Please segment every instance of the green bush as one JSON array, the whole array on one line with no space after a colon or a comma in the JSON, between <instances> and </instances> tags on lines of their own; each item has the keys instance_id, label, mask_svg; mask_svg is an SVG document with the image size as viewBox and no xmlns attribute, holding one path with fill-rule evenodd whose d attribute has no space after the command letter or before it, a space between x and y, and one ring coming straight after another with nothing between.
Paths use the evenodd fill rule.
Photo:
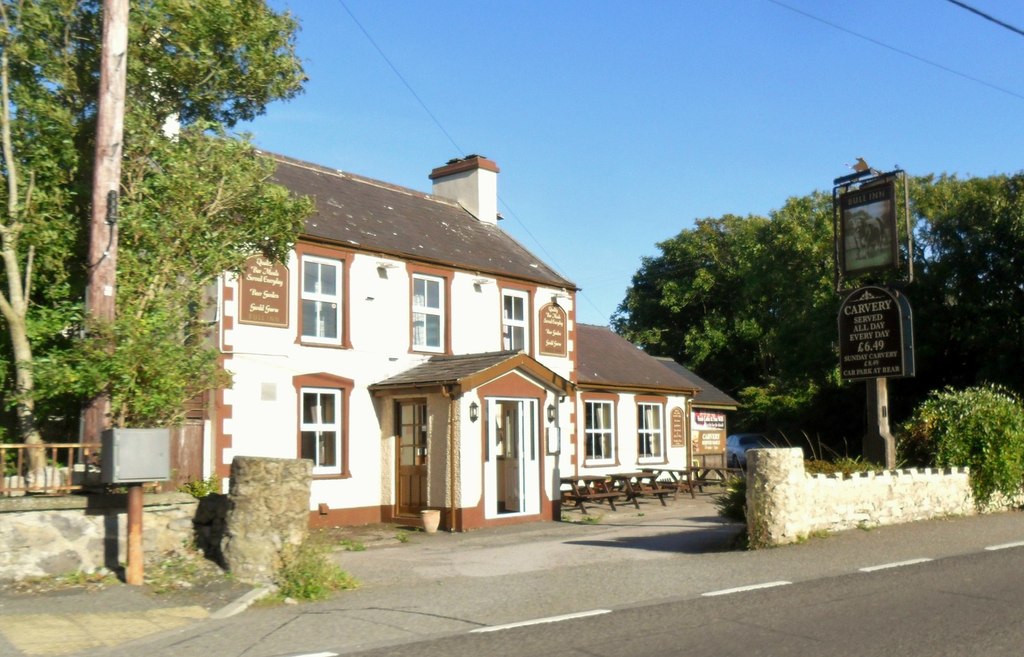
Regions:
<instances>
[{"instance_id":1,"label":"green bush","mask_svg":"<svg viewBox=\"0 0 1024 657\"><path fill-rule=\"evenodd\" d=\"M864 472L871 472L883 470L883 466L859 458L846 456L833 459L835 460L813 459L805 460L805 470L807 474L841 474L848 478L855 473Z\"/></svg>"},{"instance_id":2,"label":"green bush","mask_svg":"<svg viewBox=\"0 0 1024 657\"><path fill-rule=\"evenodd\" d=\"M287 550L277 577L278 597L300 600L321 600L327 598L334 591L356 588L357 584L353 578L329 559L327 546L311 541L307 541L301 545Z\"/></svg>"},{"instance_id":3,"label":"green bush","mask_svg":"<svg viewBox=\"0 0 1024 657\"><path fill-rule=\"evenodd\" d=\"M714 503L721 517L738 522L746 523L746 477L733 477L726 482L725 492L715 496Z\"/></svg>"},{"instance_id":4,"label":"green bush","mask_svg":"<svg viewBox=\"0 0 1024 657\"><path fill-rule=\"evenodd\" d=\"M904 450L915 452L919 458L931 457L937 467L954 467L969 466L971 470L971 485L977 505L985 506L997 492L1013 498L1019 494L1024 483L1024 407L1014 394L998 386L986 386L956 390L949 388L934 392L916 408L911 418L902 426Z\"/></svg>"},{"instance_id":5,"label":"green bush","mask_svg":"<svg viewBox=\"0 0 1024 657\"><path fill-rule=\"evenodd\" d=\"M178 491L189 494L196 498L200 498L205 497L211 494L220 492L220 481L215 472L204 480L190 480L179 486Z\"/></svg>"}]
</instances>

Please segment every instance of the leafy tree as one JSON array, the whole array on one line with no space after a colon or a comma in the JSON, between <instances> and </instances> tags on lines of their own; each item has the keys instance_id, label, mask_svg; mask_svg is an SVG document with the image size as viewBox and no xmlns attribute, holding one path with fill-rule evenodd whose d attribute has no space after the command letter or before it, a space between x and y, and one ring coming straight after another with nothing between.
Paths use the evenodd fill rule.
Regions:
<instances>
[{"instance_id":1,"label":"leafy tree","mask_svg":"<svg viewBox=\"0 0 1024 657\"><path fill-rule=\"evenodd\" d=\"M930 388L947 386L966 387L991 380L1024 394L1024 314L1024 177L1022 173L961 180L950 176L921 179L914 187L914 209L919 218L919 277L912 290L919 347L919 369L939 378Z\"/></svg>"},{"instance_id":2,"label":"leafy tree","mask_svg":"<svg viewBox=\"0 0 1024 657\"><path fill-rule=\"evenodd\" d=\"M131 3L120 230L118 319L113 326L84 326L82 305L101 25L99 0L2 0L3 142L4 261L0 284L12 313L5 310L3 327L9 351L1 356L16 376L4 380L16 407L22 440L38 415L70 415L68 400L85 398L110 385L116 423L172 420L183 402L198 391L218 383L213 355L202 339L202 290L219 271L238 269L246 256L256 252L279 255L295 237L308 204L293 200L267 182L269 167L246 142L226 138L223 130L263 112L268 103L298 94L305 76L294 52L295 21L286 13L275 13L261 0L205 0L201 3L155 0ZM164 123L176 116L184 130L176 140L163 136ZM86 327L91 338L78 339Z\"/></svg>"},{"instance_id":3,"label":"leafy tree","mask_svg":"<svg viewBox=\"0 0 1024 657\"><path fill-rule=\"evenodd\" d=\"M612 322L618 332L653 354L671 356L703 372L745 403L743 423L784 427L802 418L809 403L837 386L834 346L836 296L832 288L831 247L832 221L830 196L818 194L792 199L768 217L728 215L718 219L702 219L673 238L657 244L663 255L645 259Z\"/></svg>"}]
</instances>

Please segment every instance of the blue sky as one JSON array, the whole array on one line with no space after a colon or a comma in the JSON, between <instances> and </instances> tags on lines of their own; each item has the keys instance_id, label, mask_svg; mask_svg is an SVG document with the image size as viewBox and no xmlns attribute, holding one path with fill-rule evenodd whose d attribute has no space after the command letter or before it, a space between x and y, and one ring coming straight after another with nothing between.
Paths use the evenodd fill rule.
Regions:
<instances>
[{"instance_id":1,"label":"blue sky","mask_svg":"<svg viewBox=\"0 0 1024 657\"><path fill-rule=\"evenodd\" d=\"M691 226L696 218L769 213L788 198L828 189L859 155L879 170L901 167L913 175L936 173L978 176L1021 171L1024 136L1024 37L943 0L860 0L853 2L810 0L542 1L270 0L275 9L288 9L302 22L296 45L309 77L303 96L270 106L266 115L242 127L260 148L428 192L428 172L450 159L476 152L498 163L502 227L583 289L578 298L577 321L606 325L645 256L657 256L657 244ZM1024 3L1016 0L965 0L969 5L1024 30Z\"/></svg>"}]
</instances>

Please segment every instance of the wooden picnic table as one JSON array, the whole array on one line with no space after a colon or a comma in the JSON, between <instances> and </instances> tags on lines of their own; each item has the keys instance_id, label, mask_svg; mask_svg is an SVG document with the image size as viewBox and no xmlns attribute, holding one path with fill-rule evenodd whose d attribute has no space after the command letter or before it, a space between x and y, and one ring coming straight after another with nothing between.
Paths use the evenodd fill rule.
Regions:
<instances>
[{"instance_id":1,"label":"wooden picnic table","mask_svg":"<svg viewBox=\"0 0 1024 657\"><path fill-rule=\"evenodd\" d=\"M703 491L704 486L715 485L723 486L731 479L744 476L744 471L740 468L733 468L722 466L695 466L690 469L690 480L693 485L699 488Z\"/></svg>"},{"instance_id":2,"label":"wooden picnic table","mask_svg":"<svg viewBox=\"0 0 1024 657\"><path fill-rule=\"evenodd\" d=\"M588 514L586 504L587 502L596 503L607 501L612 511L616 511L615 500L624 493L614 490L611 486L608 478L603 475L574 475L560 478L560 484L567 485L571 488L561 494L563 501L571 501L575 503L575 508L579 508L584 514Z\"/></svg>"},{"instance_id":3,"label":"wooden picnic table","mask_svg":"<svg viewBox=\"0 0 1024 657\"><path fill-rule=\"evenodd\" d=\"M650 473L654 475L655 479L660 485L673 487L676 492L686 490L691 494L691 498L695 498L694 486L691 477L691 470L688 468L673 468L656 466L640 468L642 471Z\"/></svg>"},{"instance_id":4,"label":"wooden picnic table","mask_svg":"<svg viewBox=\"0 0 1024 657\"><path fill-rule=\"evenodd\" d=\"M637 509L639 509L638 497L657 497L663 506L667 506L665 497L670 495L675 496L676 488L662 485L657 481L657 476L650 472L642 471L635 472L615 473L610 476L616 487L624 493L627 501L632 501Z\"/></svg>"}]
</instances>

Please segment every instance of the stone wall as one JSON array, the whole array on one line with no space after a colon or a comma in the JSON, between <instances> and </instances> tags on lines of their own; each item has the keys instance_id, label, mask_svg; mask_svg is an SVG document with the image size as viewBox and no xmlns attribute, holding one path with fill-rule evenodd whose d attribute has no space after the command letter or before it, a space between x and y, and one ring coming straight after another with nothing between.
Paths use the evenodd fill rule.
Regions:
<instances>
[{"instance_id":1,"label":"stone wall","mask_svg":"<svg viewBox=\"0 0 1024 657\"><path fill-rule=\"evenodd\" d=\"M902 523L953 515L965 515L977 513L969 482L969 471L965 468L942 470L929 469L887 471L859 474L849 479L839 475L806 475L803 454L799 448L751 450L748 454L747 493L747 519L749 540L752 547L763 547L795 542L815 533Z\"/></svg>"},{"instance_id":2,"label":"stone wall","mask_svg":"<svg viewBox=\"0 0 1024 657\"><path fill-rule=\"evenodd\" d=\"M72 495L56 497L38 497L0 498L0 582L77 572L92 572L104 568L114 570L125 561L127 495ZM143 548L147 556L177 549L194 541L193 519L198 503L192 496L178 493L162 493L144 495L143 530Z\"/></svg>"},{"instance_id":3,"label":"stone wall","mask_svg":"<svg viewBox=\"0 0 1024 657\"><path fill-rule=\"evenodd\" d=\"M307 460L243 457L234 457L231 468L231 479L224 536L221 546L224 563L236 578L246 583L268 583L273 580L286 551L301 544L308 532L312 462Z\"/></svg>"}]
</instances>

